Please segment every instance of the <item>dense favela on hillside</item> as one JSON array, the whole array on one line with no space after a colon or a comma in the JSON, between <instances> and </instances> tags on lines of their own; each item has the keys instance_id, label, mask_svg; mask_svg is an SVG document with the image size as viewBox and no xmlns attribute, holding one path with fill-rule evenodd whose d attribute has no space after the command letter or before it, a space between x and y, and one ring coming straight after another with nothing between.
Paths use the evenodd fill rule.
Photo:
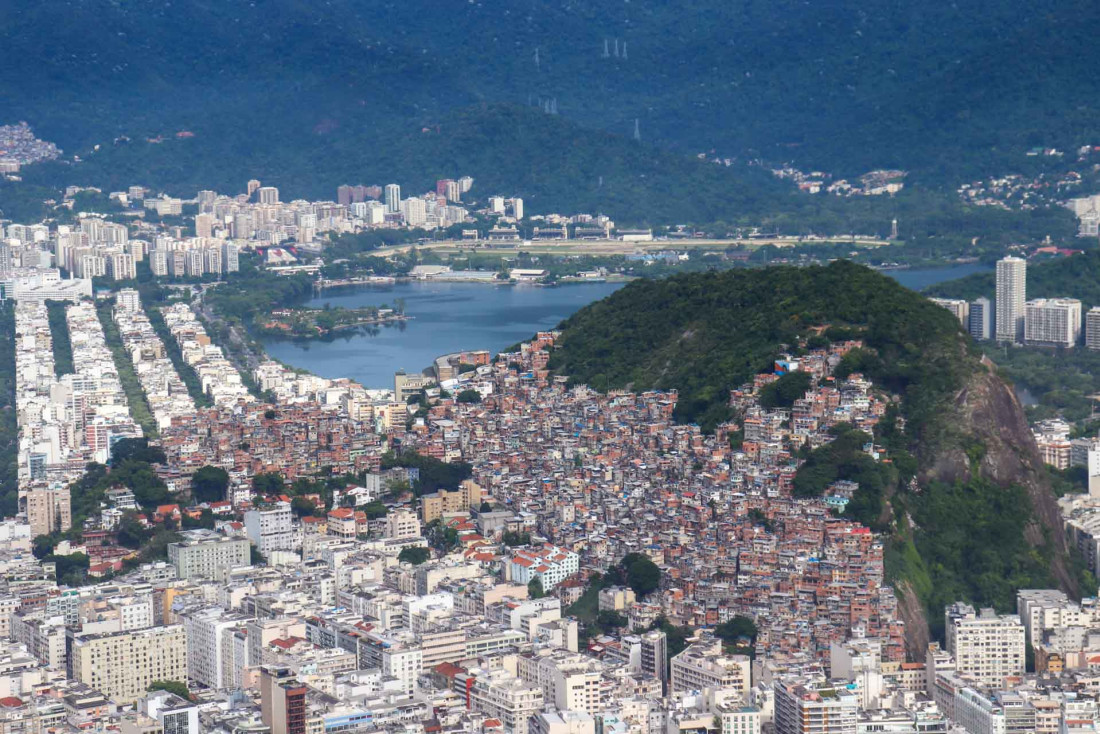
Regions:
<instances>
[{"instance_id":1,"label":"dense favela on hillside","mask_svg":"<svg viewBox=\"0 0 1100 734\"><path fill-rule=\"evenodd\" d=\"M885 546L852 481L825 478L819 492L799 486L796 472L814 449L832 445L858 461L884 466L895 458L871 437L881 420L897 420L895 398L844 365L859 339L805 341L727 397L737 419L709 433L673 420L676 392L597 391L548 370L559 333L543 332L504 354L470 351L441 356L429 374L396 373L392 389L369 389L351 380L319 378L265 359L236 360L195 284L155 299L137 270L159 277L230 277L259 248L273 268L309 266L281 243L322 252L330 234L376 228L465 224L469 215L459 203L472 182L459 178L425 196L402 200L399 188L342 187L337 202L280 204L277 190L254 183L239 197L200 192L188 224L173 223L184 203L135 189L110 195L126 211L150 211L169 220L122 223L89 213L62 224L5 226L0 262L5 336L12 335L16 491L0 530L0 721L5 732L102 732L263 734L505 732L552 734L798 733L1096 732L1100 725L1100 602L1046 589L1019 590L1015 614L975 608L962 600L942 610L943 640L914 649L884 561ZM1024 268L1011 259L998 267L996 302L944 302L979 338L1051 342L1080 337L1080 323L1066 325L1024 297ZM1063 497L1064 528L1093 574L1100 558L1100 446L1090 439L1068 440L1068 434L1039 438L1046 460L1088 465L1090 494ZM523 201L492 197L488 237L517 238ZM563 237L612 236L613 224L603 218L562 217L546 223Z\"/></svg>"}]
</instances>

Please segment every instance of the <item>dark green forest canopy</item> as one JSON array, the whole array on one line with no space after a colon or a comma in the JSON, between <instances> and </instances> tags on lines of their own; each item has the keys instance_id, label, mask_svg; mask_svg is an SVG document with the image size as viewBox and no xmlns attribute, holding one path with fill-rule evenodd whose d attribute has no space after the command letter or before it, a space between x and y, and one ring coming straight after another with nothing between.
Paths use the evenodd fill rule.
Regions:
<instances>
[{"instance_id":1,"label":"dark green forest canopy","mask_svg":"<svg viewBox=\"0 0 1100 734\"><path fill-rule=\"evenodd\" d=\"M934 178L992 168L1019 159L1030 146L1069 146L1100 141L1096 36L1100 26L1100 7L1087 0L1045 0L1024 4L1002 0L904 5L884 0L840 0L821 5L785 0L764 3L697 0L686 3L534 0L520 8L505 0L453 4L417 0L363 4L345 0L321 4L288 0L142 5L96 0L55 3L14 0L0 14L0 91L12 121L26 119L68 151L128 135L135 139L186 131L262 166L294 142L327 145L333 138L349 138L346 150L399 129L422 129L456 106L500 102L544 108L551 102L561 117L630 137L637 118L642 138L687 152L784 160L830 169L849 177L874 168L901 167ZM369 155L386 155L386 149L370 145Z\"/></svg>"},{"instance_id":2,"label":"dark green forest canopy","mask_svg":"<svg viewBox=\"0 0 1100 734\"><path fill-rule=\"evenodd\" d=\"M584 308L563 323L560 347L551 354L552 369L601 390L618 387L678 389L677 418L710 428L728 417L729 390L768 370L785 345L794 345L815 326L853 327L878 357L858 366L881 386L904 397L908 414L917 427L934 415L936 404L957 387L977 362L957 321L949 313L883 275L848 262L839 261L827 266L787 267L694 274L631 283L608 298Z\"/></svg>"}]
</instances>

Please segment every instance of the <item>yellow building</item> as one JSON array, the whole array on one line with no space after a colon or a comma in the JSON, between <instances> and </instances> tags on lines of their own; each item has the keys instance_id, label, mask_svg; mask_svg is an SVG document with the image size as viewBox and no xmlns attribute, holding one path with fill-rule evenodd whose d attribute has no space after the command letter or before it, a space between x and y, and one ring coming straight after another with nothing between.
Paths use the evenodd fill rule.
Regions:
<instances>
[{"instance_id":1,"label":"yellow building","mask_svg":"<svg viewBox=\"0 0 1100 734\"><path fill-rule=\"evenodd\" d=\"M457 490L450 491L442 489L435 493L422 496L420 500L421 517L424 524L440 519L446 514L468 512L475 507L480 506L483 496L482 488L471 480L464 480Z\"/></svg>"},{"instance_id":2,"label":"yellow building","mask_svg":"<svg viewBox=\"0 0 1100 734\"><path fill-rule=\"evenodd\" d=\"M75 679L92 687L119 704L133 703L145 695L150 684L160 680L187 681L187 652L183 625L170 625L160 627L116 633L78 635L74 636L71 653L72 673Z\"/></svg>"}]
</instances>

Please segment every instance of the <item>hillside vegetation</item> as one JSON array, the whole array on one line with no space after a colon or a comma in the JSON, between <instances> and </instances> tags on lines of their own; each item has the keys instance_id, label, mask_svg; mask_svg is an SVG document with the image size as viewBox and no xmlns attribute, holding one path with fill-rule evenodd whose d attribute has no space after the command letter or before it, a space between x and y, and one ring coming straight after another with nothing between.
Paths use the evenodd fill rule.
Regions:
<instances>
[{"instance_id":1,"label":"hillside vegetation","mask_svg":"<svg viewBox=\"0 0 1100 734\"><path fill-rule=\"evenodd\" d=\"M903 597L916 596L918 617L909 618L911 650L927 641L927 630L938 633L943 605L959 598L1010 610L1016 589L1026 585L1074 584L1068 573L1052 494L1021 409L1011 391L979 358L972 343L949 313L883 275L840 260L825 267L786 267L684 275L656 281L636 281L563 322L560 346L552 355L551 368L597 388L678 389L677 417L710 428L729 417L728 393L756 373L770 371L774 358L803 339L811 343L861 337L865 346L846 355L837 373L863 372L881 389L900 398L900 409L892 407L876 429L875 439L893 459L892 466L877 466L858 451L864 439L856 432L841 435L838 444L814 451L795 479L799 496L813 496L836 477L858 481L860 488L848 511L851 516L888 534L887 569ZM828 327L818 336L810 327ZM921 491L910 491L913 478Z\"/></svg>"},{"instance_id":2,"label":"hillside vegetation","mask_svg":"<svg viewBox=\"0 0 1100 734\"><path fill-rule=\"evenodd\" d=\"M772 361L811 326L830 325L840 334L859 333L878 353L857 366L882 385L900 394L911 394L910 414L922 416L935 412L935 402L960 385L973 364L965 338L949 313L883 275L841 260L826 267L786 267L706 273L632 282L611 296L576 313L563 323L562 348L553 354L552 368L601 389L616 387L678 389L680 394L677 418L701 423L708 430L727 417L728 390L771 368Z\"/></svg>"},{"instance_id":3,"label":"hillside vegetation","mask_svg":"<svg viewBox=\"0 0 1100 734\"><path fill-rule=\"evenodd\" d=\"M788 160L849 175L888 166L911 168L932 179L1005 166L1032 145L1070 145L1100 140L1095 36L1100 28L1100 6L1086 0L1042 0L1025 4L995 0L907 5L887 0L838 0L828 3L691 0L686 3L548 0L441 3L425 0L305 3L294 0L119 3L111 0L13 1L0 10L0 95L10 116L27 119L67 149L108 142L117 133L143 137L189 129L209 141L229 136L240 153L258 159L277 157L288 132L298 140L350 134L366 145L377 130L423 121L439 111L482 102L554 106L563 117L629 137L637 118L643 138L688 152Z\"/></svg>"}]
</instances>

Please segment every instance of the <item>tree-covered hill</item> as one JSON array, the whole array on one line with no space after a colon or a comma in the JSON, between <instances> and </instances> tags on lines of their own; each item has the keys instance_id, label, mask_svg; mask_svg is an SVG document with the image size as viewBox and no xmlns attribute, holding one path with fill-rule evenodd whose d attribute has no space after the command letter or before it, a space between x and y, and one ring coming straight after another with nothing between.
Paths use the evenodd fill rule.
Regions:
<instances>
[{"instance_id":1,"label":"tree-covered hill","mask_svg":"<svg viewBox=\"0 0 1100 734\"><path fill-rule=\"evenodd\" d=\"M758 372L769 371L775 356L799 343L823 344L830 340L861 338L865 347L846 356L838 371L862 371L881 389L900 399L900 414L891 409L874 436L896 460L890 472L877 472L832 449L816 451L805 467L813 474L795 480L799 491L812 494L818 477L857 471L859 517L889 534L888 570L898 587L910 628L910 649L920 649L930 622L935 631L944 605L960 598L1011 609L1016 589L1031 584L1072 586L1051 490L1019 403L1004 382L977 355L972 343L949 313L882 274L841 260L824 267L783 267L696 274L635 282L562 322L562 336L550 362L554 371L598 388L679 389L678 417L711 426L729 417L728 393ZM910 491L913 477L921 491ZM828 327L820 335L810 327Z\"/></svg>"},{"instance_id":2,"label":"tree-covered hill","mask_svg":"<svg viewBox=\"0 0 1100 734\"><path fill-rule=\"evenodd\" d=\"M562 347L552 357L552 368L595 387L674 388L680 391L678 418L711 427L727 415L728 391L769 368L775 358L810 327L824 325L864 334L869 346L877 350L880 358L862 366L876 379L900 393L911 391L917 401L940 397L962 381L973 362L955 319L921 296L872 270L841 261L825 267L785 267L707 273L633 282L611 296L578 312L563 323Z\"/></svg>"},{"instance_id":3,"label":"tree-covered hill","mask_svg":"<svg viewBox=\"0 0 1100 734\"><path fill-rule=\"evenodd\" d=\"M444 3L413 0L302 2L298 0L199 0L194 2L87 0L15 0L0 7L0 92L6 116L29 120L40 132L73 152L123 133L136 138L188 129L208 139L231 138L227 149L262 157L280 154L288 131L319 136L419 123L427 115L483 101L525 105L552 101L561 116L629 137L637 119L644 139L685 151L786 160L851 176L876 167L900 166L937 181L980 171L999 173L1032 145L1069 146L1100 141L1095 37L1100 27L1100 7L1086 0L899 4L893 0L839 0L828 3L692 0L688 2L512 0Z\"/></svg>"}]
</instances>

